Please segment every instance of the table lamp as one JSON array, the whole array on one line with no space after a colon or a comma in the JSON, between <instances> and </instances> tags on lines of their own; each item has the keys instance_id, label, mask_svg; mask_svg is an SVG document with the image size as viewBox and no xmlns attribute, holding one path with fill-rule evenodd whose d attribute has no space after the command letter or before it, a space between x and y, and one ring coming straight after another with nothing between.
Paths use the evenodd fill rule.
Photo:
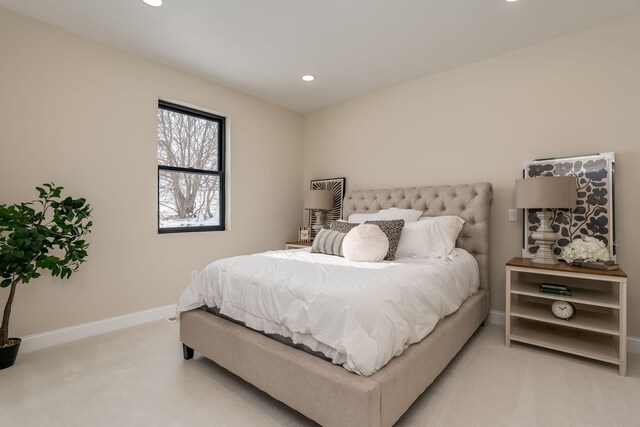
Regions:
<instances>
[{"instance_id":1,"label":"table lamp","mask_svg":"<svg viewBox=\"0 0 640 427\"><path fill-rule=\"evenodd\" d=\"M326 222L326 212L333 208L333 193L329 190L306 190L304 194L304 203L303 205L304 209L311 210L314 214L314 222L312 227L315 232L315 236L322 229Z\"/></svg>"},{"instance_id":2,"label":"table lamp","mask_svg":"<svg viewBox=\"0 0 640 427\"><path fill-rule=\"evenodd\" d=\"M538 229L530 234L535 241L538 249L531 262L543 264L558 264L558 260L552 250L552 246L560 236L551 227L552 213L551 209L558 209L563 208L572 209L576 208L577 190L577 179L572 176L547 176L516 180L516 208L533 209L540 209L536 214L540 221Z\"/></svg>"}]
</instances>

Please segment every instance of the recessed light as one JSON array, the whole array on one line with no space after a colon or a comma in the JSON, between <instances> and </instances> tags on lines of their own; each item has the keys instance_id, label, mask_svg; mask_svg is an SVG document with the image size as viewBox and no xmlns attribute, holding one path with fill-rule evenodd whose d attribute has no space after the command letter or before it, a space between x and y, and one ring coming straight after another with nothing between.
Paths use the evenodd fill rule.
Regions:
<instances>
[{"instance_id":1,"label":"recessed light","mask_svg":"<svg viewBox=\"0 0 640 427\"><path fill-rule=\"evenodd\" d=\"M163 2L162 0L143 0L143 2L150 6L157 7L161 6Z\"/></svg>"},{"instance_id":2,"label":"recessed light","mask_svg":"<svg viewBox=\"0 0 640 427\"><path fill-rule=\"evenodd\" d=\"M519 1L517 0L505 0L506 2L510 2L508 3Z\"/></svg>"},{"instance_id":3,"label":"recessed light","mask_svg":"<svg viewBox=\"0 0 640 427\"><path fill-rule=\"evenodd\" d=\"M313 81L315 78L315 76L311 75L303 75L302 78L304 81L309 82Z\"/></svg>"}]
</instances>

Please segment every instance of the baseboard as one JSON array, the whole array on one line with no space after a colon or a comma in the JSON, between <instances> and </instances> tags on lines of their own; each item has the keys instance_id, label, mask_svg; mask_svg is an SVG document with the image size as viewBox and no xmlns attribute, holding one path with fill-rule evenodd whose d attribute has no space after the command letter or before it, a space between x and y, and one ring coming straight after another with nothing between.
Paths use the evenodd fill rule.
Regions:
<instances>
[{"instance_id":1,"label":"baseboard","mask_svg":"<svg viewBox=\"0 0 640 427\"><path fill-rule=\"evenodd\" d=\"M157 320L170 318L176 314L176 304L150 309L70 327L40 333L23 337L20 352L28 352L93 336ZM488 317L488 323L503 326L505 322L505 313L497 310L491 310ZM628 353L640 354L640 337L633 337L629 336L627 342Z\"/></svg>"},{"instance_id":2,"label":"baseboard","mask_svg":"<svg viewBox=\"0 0 640 427\"><path fill-rule=\"evenodd\" d=\"M176 304L172 304L167 306L159 307L115 317L64 328L54 330L23 337L20 349L21 352L29 352L60 344L125 328L157 320L164 319L175 316L176 310Z\"/></svg>"},{"instance_id":3,"label":"baseboard","mask_svg":"<svg viewBox=\"0 0 640 427\"><path fill-rule=\"evenodd\" d=\"M495 310L491 310L489 314L488 320L490 324L493 324L503 326L505 325L505 312L503 312Z\"/></svg>"},{"instance_id":4,"label":"baseboard","mask_svg":"<svg viewBox=\"0 0 640 427\"><path fill-rule=\"evenodd\" d=\"M503 326L505 325L505 312L495 310L491 310L489 314L488 323ZM640 354L640 337L627 336L627 349L629 353Z\"/></svg>"}]
</instances>

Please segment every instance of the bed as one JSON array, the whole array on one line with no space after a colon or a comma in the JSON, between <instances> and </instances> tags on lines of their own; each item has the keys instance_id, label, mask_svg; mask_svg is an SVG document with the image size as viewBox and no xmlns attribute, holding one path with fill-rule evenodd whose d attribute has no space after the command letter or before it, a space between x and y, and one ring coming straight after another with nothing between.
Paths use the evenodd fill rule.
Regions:
<instances>
[{"instance_id":1,"label":"bed","mask_svg":"<svg viewBox=\"0 0 640 427\"><path fill-rule=\"evenodd\" d=\"M424 216L458 215L466 221L456 245L475 257L479 273L479 290L470 297L453 313L442 319L425 338L406 349L370 376L357 375L327 361L274 340L262 334L200 309L180 313L180 335L186 360L192 357L194 350L320 424L330 426L389 426L396 422L415 400L441 372L483 322L488 313L488 278L489 216L493 188L488 182L468 185L424 187L385 190L350 191L346 194L343 206L345 219L352 213L370 213L390 207L420 209Z\"/></svg>"}]
</instances>

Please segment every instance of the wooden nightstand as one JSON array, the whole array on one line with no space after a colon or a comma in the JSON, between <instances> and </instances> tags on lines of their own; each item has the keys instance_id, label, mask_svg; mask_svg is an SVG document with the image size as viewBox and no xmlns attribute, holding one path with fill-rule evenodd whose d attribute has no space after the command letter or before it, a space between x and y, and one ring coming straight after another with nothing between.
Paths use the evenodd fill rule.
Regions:
<instances>
[{"instance_id":1,"label":"wooden nightstand","mask_svg":"<svg viewBox=\"0 0 640 427\"><path fill-rule=\"evenodd\" d=\"M574 267L567 264L547 265L532 263L530 259L514 258L506 264L506 307L505 340L508 347L512 340L598 360L619 366L619 375L626 375L627 351L627 275L621 270L604 271L579 267ZM551 312L551 304L557 300L568 301L576 307L576 315L569 320L558 319ZM539 289L542 282L546 283L567 286L572 290L572 296L564 296L542 293Z\"/></svg>"},{"instance_id":2,"label":"wooden nightstand","mask_svg":"<svg viewBox=\"0 0 640 427\"><path fill-rule=\"evenodd\" d=\"M310 247L312 246L312 242L311 242L290 241L285 243L285 248L286 250L293 249L297 249L301 248Z\"/></svg>"}]
</instances>

